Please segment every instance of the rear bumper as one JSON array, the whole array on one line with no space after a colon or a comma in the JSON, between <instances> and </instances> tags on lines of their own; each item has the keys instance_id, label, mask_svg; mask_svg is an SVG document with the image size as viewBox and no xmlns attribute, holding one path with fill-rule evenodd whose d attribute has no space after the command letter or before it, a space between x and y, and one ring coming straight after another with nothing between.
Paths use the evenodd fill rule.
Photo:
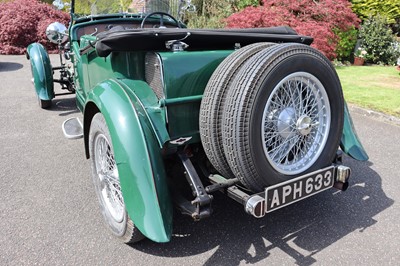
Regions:
<instances>
[{"instance_id":1,"label":"rear bumper","mask_svg":"<svg viewBox=\"0 0 400 266\"><path fill-rule=\"evenodd\" d=\"M247 213L257 218L265 217L265 214L312 196L332 187L344 191L348 188L348 182L351 172L350 167L335 164L330 167L313 172L274 186L268 188L263 192L251 195L243 191L236 186L230 186L224 191L227 195L229 197L242 204L246 212ZM301 197L292 199L285 202L285 195L282 203L282 195L277 197L276 199L279 205L278 207L270 208L271 204L268 202L267 206L267 192L271 193L275 189L277 190L276 195L282 192L288 196L291 191L291 184L295 184L293 191L294 195L296 192L296 184L301 184L298 182L307 182L305 180L311 176L322 176L323 172L329 175L333 172L332 180L326 185L323 188L306 193ZM210 175L210 181L215 184L219 183L228 182L228 180L220 180L225 178L218 175ZM273 193L274 197L275 193Z\"/></svg>"}]
</instances>

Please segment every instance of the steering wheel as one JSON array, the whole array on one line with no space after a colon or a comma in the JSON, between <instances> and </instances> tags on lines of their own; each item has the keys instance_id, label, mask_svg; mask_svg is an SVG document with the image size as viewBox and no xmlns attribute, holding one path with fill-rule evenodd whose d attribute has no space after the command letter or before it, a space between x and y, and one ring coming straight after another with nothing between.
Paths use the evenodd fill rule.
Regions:
<instances>
[{"instance_id":1,"label":"steering wheel","mask_svg":"<svg viewBox=\"0 0 400 266\"><path fill-rule=\"evenodd\" d=\"M141 23L140 28L144 28L145 21L150 17L154 15L160 15L160 28L165 28L164 23L164 16L167 17L171 18L177 25L180 29L181 27L181 26L177 19L176 19L171 15L165 12L154 12L147 14L143 19Z\"/></svg>"}]
</instances>

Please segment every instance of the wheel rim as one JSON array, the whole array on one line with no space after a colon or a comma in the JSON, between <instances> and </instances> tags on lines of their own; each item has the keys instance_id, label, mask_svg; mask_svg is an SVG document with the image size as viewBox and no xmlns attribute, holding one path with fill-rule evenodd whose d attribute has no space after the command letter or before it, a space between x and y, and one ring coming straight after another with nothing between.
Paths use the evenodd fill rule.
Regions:
<instances>
[{"instance_id":1,"label":"wheel rim","mask_svg":"<svg viewBox=\"0 0 400 266\"><path fill-rule=\"evenodd\" d=\"M123 221L125 213L125 208L121 190L118 171L114 157L113 151L108 140L105 135L99 134L95 138L94 145L95 169L96 173L95 182L97 183L98 193L107 213L115 222L120 223Z\"/></svg>"},{"instance_id":2,"label":"wheel rim","mask_svg":"<svg viewBox=\"0 0 400 266\"><path fill-rule=\"evenodd\" d=\"M323 150L327 141L330 127L331 113L328 95L322 83L314 76L309 73L303 72L296 72L285 77L273 90L268 100L264 109L261 128L261 135L263 142L264 154L273 168L279 172L286 175L294 175L305 171L311 167L319 157Z\"/></svg>"}]
</instances>

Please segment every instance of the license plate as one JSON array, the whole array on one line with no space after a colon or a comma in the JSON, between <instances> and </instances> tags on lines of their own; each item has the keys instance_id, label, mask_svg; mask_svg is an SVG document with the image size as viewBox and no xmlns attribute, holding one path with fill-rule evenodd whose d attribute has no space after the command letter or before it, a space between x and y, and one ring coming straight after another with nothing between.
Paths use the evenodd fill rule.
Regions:
<instances>
[{"instance_id":1,"label":"license plate","mask_svg":"<svg viewBox=\"0 0 400 266\"><path fill-rule=\"evenodd\" d=\"M285 182L266 188L265 192L266 206L266 213L273 211L291 204L328 189L332 187L334 183L334 167L332 166L324 169L319 170L297 178L289 180Z\"/></svg>"}]
</instances>

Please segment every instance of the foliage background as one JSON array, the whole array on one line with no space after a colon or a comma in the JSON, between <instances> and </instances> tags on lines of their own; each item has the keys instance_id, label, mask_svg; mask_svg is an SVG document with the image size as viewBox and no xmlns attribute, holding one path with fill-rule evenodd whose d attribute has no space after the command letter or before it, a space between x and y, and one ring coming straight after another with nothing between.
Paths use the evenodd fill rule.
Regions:
<instances>
[{"instance_id":1,"label":"foliage background","mask_svg":"<svg viewBox=\"0 0 400 266\"><path fill-rule=\"evenodd\" d=\"M26 51L26 47L33 42L39 42L44 45L47 49L52 50L56 49L55 45L51 44L47 39L45 32L48 25L53 22L58 21L68 26L69 14L53 9L50 5L42 3L37 0L15 0L0 3L0 54L22 54Z\"/></svg>"},{"instance_id":2,"label":"foliage background","mask_svg":"<svg viewBox=\"0 0 400 266\"><path fill-rule=\"evenodd\" d=\"M371 17L378 16L386 18L389 24L398 24L400 21L400 0L352 0L352 8L357 15L363 20L369 19Z\"/></svg>"},{"instance_id":3,"label":"foliage background","mask_svg":"<svg viewBox=\"0 0 400 266\"><path fill-rule=\"evenodd\" d=\"M299 34L312 36L314 39L313 46L323 52L328 58L333 59L337 57L336 49L341 38L346 38L348 34L341 35L339 36L338 32L348 32L355 28L358 28L360 20L352 10L349 0L322 0L318 1L304 0L262 0L262 5L255 7L247 7L241 11L232 15L227 18L227 26L240 28L251 27L267 27L283 25L289 26L296 30Z\"/></svg>"},{"instance_id":4,"label":"foliage background","mask_svg":"<svg viewBox=\"0 0 400 266\"><path fill-rule=\"evenodd\" d=\"M369 55L367 59L370 63L392 64L397 54L393 44L394 40L389 28L399 36L400 20L400 0L267 0L191 0L196 7L196 12L186 12L182 18L189 27L196 28L253 27L265 27L283 25L287 25L293 28L301 34L314 37L314 46L331 59L337 59L341 61L351 61L358 37L362 39L361 43L367 50ZM45 40L44 30L49 23L57 20L65 24L68 24L68 16L49 7L45 8L41 2L51 4L54 0L0 0L0 53L23 53L28 42L39 41L49 49L55 48ZM127 11L132 0L125 0L113 1L118 5L111 5L109 0L97 0L96 5L99 14L104 10L117 12L122 11ZM82 14L89 14L91 5L95 0L81 0L75 4L77 11ZM149 0L148 5L160 4L171 5L179 0ZM385 21L379 24L379 30L372 30L377 28L377 22L371 23L371 19L381 18ZM360 20L357 15L365 22L360 30ZM23 28L16 25L24 25Z\"/></svg>"},{"instance_id":5,"label":"foliage background","mask_svg":"<svg viewBox=\"0 0 400 266\"><path fill-rule=\"evenodd\" d=\"M86 15L91 14L91 7L94 2L96 2L96 6L97 12L98 14L105 13L112 13L121 11L123 12L127 12L129 6L132 2L132 0L125 0L113 1L112 3L108 0L80 0L76 2L75 3L75 12L79 14L84 14Z\"/></svg>"},{"instance_id":6,"label":"foliage background","mask_svg":"<svg viewBox=\"0 0 400 266\"><path fill-rule=\"evenodd\" d=\"M315 40L313 46L321 50L331 59L336 59L342 61L351 61L359 37L360 21L366 23L370 17L382 17L387 18L384 31L390 27L399 37L400 11L400 0L337 0L233 0L191 0L197 7L196 14L188 14L186 18L189 27L198 28L247 27L264 27L280 25L289 25L302 34L314 36ZM376 62L369 57L369 62ZM389 62L383 59L379 62Z\"/></svg>"},{"instance_id":7,"label":"foliage background","mask_svg":"<svg viewBox=\"0 0 400 266\"><path fill-rule=\"evenodd\" d=\"M366 20L363 24L359 32L359 36L361 40L361 46L367 51L367 55L365 57L367 61L375 64L394 65L400 56L400 47L395 45L396 41L391 29L388 25L387 18L379 16L372 17Z\"/></svg>"}]
</instances>

